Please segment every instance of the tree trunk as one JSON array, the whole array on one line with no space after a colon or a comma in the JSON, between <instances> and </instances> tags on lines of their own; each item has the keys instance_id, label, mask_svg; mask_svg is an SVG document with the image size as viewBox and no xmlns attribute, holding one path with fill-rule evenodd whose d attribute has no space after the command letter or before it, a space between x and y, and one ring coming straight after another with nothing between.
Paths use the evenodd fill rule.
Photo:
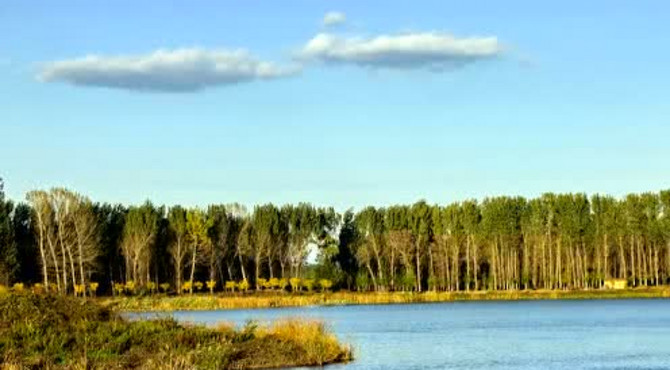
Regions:
<instances>
[{"instance_id":1,"label":"tree trunk","mask_svg":"<svg viewBox=\"0 0 670 370\"><path fill-rule=\"evenodd\" d=\"M479 288L478 283L478 248L474 241L472 242L473 248L473 271L474 285L474 289L476 292Z\"/></svg>"},{"instance_id":2,"label":"tree trunk","mask_svg":"<svg viewBox=\"0 0 670 370\"><path fill-rule=\"evenodd\" d=\"M470 247L471 241L469 237L467 237L466 240L466 253L465 258L466 264L465 285L465 290L466 292L470 290L470 283L471 279L470 274Z\"/></svg>"},{"instance_id":3,"label":"tree trunk","mask_svg":"<svg viewBox=\"0 0 670 370\"><path fill-rule=\"evenodd\" d=\"M191 264L190 281L189 293L192 294L193 292L193 286L195 270L196 265L197 251L197 245L193 245L192 258Z\"/></svg>"},{"instance_id":4,"label":"tree trunk","mask_svg":"<svg viewBox=\"0 0 670 370\"><path fill-rule=\"evenodd\" d=\"M241 254L238 254L238 255L240 266L243 282L247 280L246 270L245 270L243 258Z\"/></svg>"}]
</instances>

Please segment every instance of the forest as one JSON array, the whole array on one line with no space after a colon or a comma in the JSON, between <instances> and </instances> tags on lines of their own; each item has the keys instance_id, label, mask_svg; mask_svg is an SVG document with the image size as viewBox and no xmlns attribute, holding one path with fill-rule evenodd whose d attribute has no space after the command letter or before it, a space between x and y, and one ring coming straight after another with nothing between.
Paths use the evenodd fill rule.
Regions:
<instances>
[{"instance_id":1,"label":"forest","mask_svg":"<svg viewBox=\"0 0 670 370\"><path fill-rule=\"evenodd\" d=\"M410 205L396 205L349 210L341 214L330 208L303 203L282 205L264 204L249 210L238 204L214 204L204 208L156 205L148 201L137 206L94 202L84 195L62 188L31 191L21 203L6 199L0 179L0 285L28 284L64 294L114 294L116 285L131 286L136 290L182 293L202 289L204 280L211 293L236 286L253 289L293 287L302 280L310 291L312 282L328 282L326 288L367 291L434 291L569 289L601 289L608 278L626 279L631 287L670 284L670 191L630 194L620 199L606 195L564 194L547 193L532 199L515 196L499 196L435 206L422 200Z\"/></svg>"}]
</instances>

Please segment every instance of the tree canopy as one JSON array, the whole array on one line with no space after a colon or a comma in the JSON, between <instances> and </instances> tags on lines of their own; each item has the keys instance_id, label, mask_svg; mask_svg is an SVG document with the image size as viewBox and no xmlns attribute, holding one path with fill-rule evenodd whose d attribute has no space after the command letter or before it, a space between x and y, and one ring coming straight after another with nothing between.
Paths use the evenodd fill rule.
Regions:
<instances>
[{"instance_id":1,"label":"tree canopy","mask_svg":"<svg viewBox=\"0 0 670 370\"><path fill-rule=\"evenodd\" d=\"M670 192L631 194L621 199L605 195L567 194L548 193L536 198L501 196L434 206L422 200L410 205L372 206L339 214L332 208L314 206L308 203L278 206L271 204L256 206L250 214L239 204L214 204L202 209L175 205L168 208L148 203L130 206L96 203L79 194L63 188L32 191L27 196L27 203L15 203L6 199L0 180L0 284L8 285L16 282L39 283L61 293L87 294L81 288L97 281L103 291L111 292L116 284L132 284L141 287L165 285L177 292L192 291L198 281L207 281L209 290L222 289L233 281L249 287L287 286L290 279L303 279L307 282L330 281L333 289L439 291L541 289L594 289L603 287L606 279L626 279L631 287L670 284Z\"/></svg>"}]
</instances>

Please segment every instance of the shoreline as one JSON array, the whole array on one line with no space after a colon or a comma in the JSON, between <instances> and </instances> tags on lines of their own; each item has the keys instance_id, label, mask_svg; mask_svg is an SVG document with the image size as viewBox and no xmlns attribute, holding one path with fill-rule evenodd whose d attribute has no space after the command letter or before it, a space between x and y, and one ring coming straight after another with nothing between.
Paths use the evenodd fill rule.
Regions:
<instances>
[{"instance_id":1,"label":"shoreline","mask_svg":"<svg viewBox=\"0 0 670 370\"><path fill-rule=\"evenodd\" d=\"M154 311L159 312L252 309L316 306L381 305L392 304L439 303L471 301L516 301L539 300L589 300L612 299L670 299L670 287L651 287L649 288L633 288L617 290L548 290L502 291L452 292L348 292L306 293L270 292L203 294L172 296L163 295L145 296L104 297L94 298L97 302L120 311L132 311L139 312Z\"/></svg>"}]
</instances>

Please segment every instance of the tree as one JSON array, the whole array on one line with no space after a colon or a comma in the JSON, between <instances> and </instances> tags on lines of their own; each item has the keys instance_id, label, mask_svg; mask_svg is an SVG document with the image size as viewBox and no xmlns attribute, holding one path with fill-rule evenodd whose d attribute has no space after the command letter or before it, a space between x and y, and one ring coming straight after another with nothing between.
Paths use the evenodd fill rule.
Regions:
<instances>
[{"instance_id":1,"label":"tree","mask_svg":"<svg viewBox=\"0 0 670 370\"><path fill-rule=\"evenodd\" d=\"M167 219L168 217L169 231L169 241L168 252L170 255L175 274L175 288L180 295L183 282L184 261L187 256L188 251L187 244L187 212L182 206L174 206L169 209Z\"/></svg>"},{"instance_id":2,"label":"tree","mask_svg":"<svg viewBox=\"0 0 670 370\"><path fill-rule=\"evenodd\" d=\"M255 283L260 278L261 270L261 265L265 260L268 264L268 272L270 278L274 277L273 272L273 262L274 258L277 254L276 248L280 233L280 214L278 209L272 204L268 204L254 208L252 220L254 235L254 242L251 246L252 254L255 264ZM260 289L257 283L256 289Z\"/></svg>"},{"instance_id":3,"label":"tree","mask_svg":"<svg viewBox=\"0 0 670 370\"><path fill-rule=\"evenodd\" d=\"M33 283L39 282L41 278L40 273L40 266L39 253L33 231L32 210L28 204L22 203L18 203L14 208L12 216L13 237L18 255L18 263L19 273L17 280L22 282Z\"/></svg>"},{"instance_id":4,"label":"tree","mask_svg":"<svg viewBox=\"0 0 670 370\"><path fill-rule=\"evenodd\" d=\"M376 209L373 207L367 207L356 215L355 220L360 238L360 244L357 249L356 257L358 261L359 265L365 266L371 278L374 289L378 290L383 289L384 280L384 253L384 209Z\"/></svg>"},{"instance_id":5,"label":"tree","mask_svg":"<svg viewBox=\"0 0 670 370\"><path fill-rule=\"evenodd\" d=\"M238 238L236 252L237 258L238 256L243 281L248 281L245 266L247 259L253 258L252 252L256 243L255 240L255 234L252 222L248 219L245 219L242 225Z\"/></svg>"},{"instance_id":6,"label":"tree","mask_svg":"<svg viewBox=\"0 0 670 370\"><path fill-rule=\"evenodd\" d=\"M27 198L33 209L35 225L40 253L44 283L45 287L49 288L49 281L55 280L58 292L68 293L71 282L73 294L77 294L76 286L84 287L96 264L100 249L99 243L98 222L93 210L93 206L88 198L63 188L55 188L48 191L35 191L28 194Z\"/></svg>"},{"instance_id":7,"label":"tree","mask_svg":"<svg viewBox=\"0 0 670 370\"><path fill-rule=\"evenodd\" d=\"M99 271L91 279L97 282L107 281L107 289L111 291L115 282L119 282L124 280L126 276L124 258L122 254L122 243L126 217L128 210L121 204L113 205L106 203L102 204L98 203L93 205L93 210L96 216L100 235L100 260Z\"/></svg>"},{"instance_id":8,"label":"tree","mask_svg":"<svg viewBox=\"0 0 670 370\"><path fill-rule=\"evenodd\" d=\"M191 268L189 282L189 293L192 294L196 267L198 260L198 251L208 248L211 243L208 235L208 231L211 226L211 221L202 210L196 208L188 211L186 215L186 224L187 236L190 248L189 252L191 257L190 268Z\"/></svg>"},{"instance_id":9,"label":"tree","mask_svg":"<svg viewBox=\"0 0 670 370\"><path fill-rule=\"evenodd\" d=\"M356 253L358 238L359 238L354 220L354 212L350 209L344 212L342 226L341 224L338 240L338 246L337 261L343 272L345 277L345 283L348 289L351 289L355 282L354 280L358 273L358 265L355 257Z\"/></svg>"},{"instance_id":10,"label":"tree","mask_svg":"<svg viewBox=\"0 0 670 370\"><path fill-rule=\"evenodd\" d=\"M76 245L76 250L77 260L80 275L79 279L82 295L86 295L86 287L95 265L100 254L100 238L98 222L92 203L88 198L75 193L69 193L67 196L71 197L72 205L71 214L71 219L73 231L73 235Z\"/></svg>"},{"instance_id":11,"label":"tree","mask_svg":"<svg viewBox=\"0 0 670 370\"><path fill-rule=\"evenodd\" d=\"M59 268L59 263L57 258L54 244L55 226L53 222L53 212L48 193L44 191L32 191L27 194L27 200L33 209L35 230L41 258L42 272L43 282L45 289L51 289L50 284L50 270L54 269L57 291L61 291Z\"/></svg>"},{"instance_id":12,"label":"tree","mask_svg":"<svg viewBox=\"0 0 670 370\"><path fill-rule=\"evenodd\" d=\"M415 278L413 260L413 236L408 228L408 215L409 209L405 206L390 206L385 213L384 226L386 253L385 252L390 278L390 288L395 290L396 276L396 265L402 265L403 269L403 277L411 276Z\"/></svg>"},{"instance_id":13,"label":"tree","mask_svg":"<svg viewBox=\"0 0 670 370\"><path fill-rule=\"evenodd\" d=\"M285 256L289 266L289 275L295 277L299 277L302 265L309 252L309 244L314 240L318 225L317 212L312 206L306 203L299 203L297 206L287 205L283 207L281 213L286 224L287 238L287 246Z\"/></svg>"},{"instance_id":14,"label":"tree","mask_svg":"<svg viewBox=\"0 0 670 370\"><path fill-rule=\"evenodd\" d=\"M446 290L579 289L602 288L606 280L615 277L627 279L631 286L670 284L670 192L631 194L622 199L600 195L589 197L582 193L547 194L531 199L504 196L439 205L428 205L424 200L408 205L391 205L385 208L365 207L356 214L350 209L341 216L331 208L317 208L308 203L278 207L271 204L256 207L250 216L240 205L210 205L206 211L173 207L164 216L164 209L148 203L127 208L121 205L94 204L86 197L63 188L33 191L27 194L28 204L13 205L0 190L0 283L43 281L45 288L65 294L82 292L82 287L97 281L117 282L120 287L142 288L175 277L177 291L187 285L197 287L195 279L209 275L208 285L213 291L217 280L260 284L265 278L274 287L291 276L301 281L329 279L334 287L382 290ZM307 255L317 251L317 263L308 265ZM186 266L190 268L188 282L183 281ZM248 276L249 267L256 270Z\"/></svg>"},{"instance_id":15,"label":"tree","mask_svg":"<svg viewBox=\"0 0 670 370\"><path fill-rule=\"evenodd\" d=\"M414 250L416 267L416 290L421 293L422 290L422 265L426 254L431 255L430 245L432 224L431 215L431 210L425 201L419 201L412 206L409 215L409 226L412 233L415 246ZM429 266L429 279L431 276L432 270L432 266Z\"/></svg>"},{"instance_id":16,"label":"tree","mask_svg":"<svg viewBox=\"0 0 670 370\"><path fill-rule=\"evenodd\" d=\"M147 201L141 206L131 206L128 211L124 228L122 243L122 253L126 261L126 281L134 281L136 284L143 285L150 281L150 263L152 259L152 249L157 233L162 210L153 206L151 202Z\"/></svg>"},{"instance_id":17,"label":"tree","mask_svg":"<svg viewBox=\"0 0 670 370\"><path fill-rule=\"evenodd\" d=\"M16 279L20 269L18 258L18 252L16 243L14 237L14 229L12 223L13 202L5 200L4 189L4 183L0 177L0 282L5 285L9 285Z\"/></svg>"}]
</instances>

